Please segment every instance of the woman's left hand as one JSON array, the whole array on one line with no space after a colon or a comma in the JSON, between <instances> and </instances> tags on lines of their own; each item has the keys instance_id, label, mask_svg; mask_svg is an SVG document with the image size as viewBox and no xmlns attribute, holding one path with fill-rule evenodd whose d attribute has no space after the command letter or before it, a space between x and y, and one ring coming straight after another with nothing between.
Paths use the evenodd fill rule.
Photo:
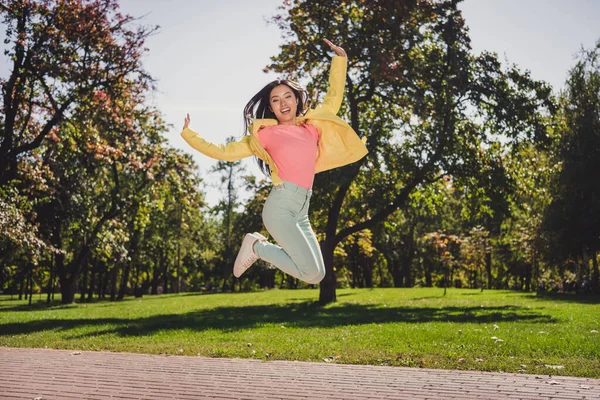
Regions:
<instances>
[{"instance_id":1,"label":"woman's left hand","mask_svg":"<svg viewBox=\"0 0 600 400\"><path fill-rule=\"evenodd\" d=\"M347 57L345 50L342 48L333 44L332 42L327 39L324 39L325 43L335 52L337 56Z\"/></svg>"}]
</instances>

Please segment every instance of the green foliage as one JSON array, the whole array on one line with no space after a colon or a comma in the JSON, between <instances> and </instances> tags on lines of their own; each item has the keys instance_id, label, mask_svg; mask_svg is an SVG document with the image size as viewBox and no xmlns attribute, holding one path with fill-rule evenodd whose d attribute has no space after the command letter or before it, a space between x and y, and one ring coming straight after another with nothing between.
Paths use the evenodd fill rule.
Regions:
<instances>
[{"instance_id":1,"label":"green foliage","mask_svg":"<svg viewBox=\"0 0 600 400\"><path fill-rule=\"evenodd\" d=\"M600 80L598 49L584 50L569 76L566 90L556 103L549 86L513 65L503 65L493 53L472 54L467 28L455 0L371 2L341 0L315 1L297 0L283 6L272 20L283 32L283 44L267 68L307 83L314 107L326 90L330 56L321 40L327 37L347 50L349 62L345 101L340 112L360 136L367 136L368 156L353 165L316 175L310 218L321 244L328 273L319 293L323 304L336 299L335 288L387 286L453 286L565 291L599 288L598 249L600 219L597 184ZM141 64L145 40L156 28L133 26L134 17L121 15L114 0L70 2L18 0L0 8L5 23L11 74L0 81L3 90L0 134L0 290L26 296L29 290L57 293L56 280L65 302L73 301L77 290L90 301L93 297L123 299L125 295L185 291L215 291L310 287L260 261L238 281L231 277L231 267L244 233L263 230L261 212L271 184L245 176L240 163L218 163L210 173L221 175L223 200L211 210L204 203L201 178L190 156L167 146L160 112L147 105L146 98L154 83ZM250 197L244 205L238 197L238 188L244 188Z\"/></svg>"},{"instance_id":2,"label":"green foliage","mask_svg":"<svg viewBox=\"0 0 600 400\"><path fill-rule=\"evenodd\" d=\"M502 155L532 141L542 143L546 140L547 122L543 117L554 111L550 88L542 82L536 82L513 66L504 69L494 54L471 55L468 33L455 1L434 1L366 2L337 0L325 2L295 1L272 20L282 29L285 42L268 68L301 80L310 78L309 91L325 92L325 74L329 61L322 39L329 38L346 49L349 61L345 108L341 111L359 135L367 135L368 156L354 165L326 173L316 181L317 208L323 208L322 214L327 216L325 226L324 252L333 254L335 247L347 236L381 223L397 210L407 209L411 193L448 175L471 196L471 201L477 206L473 213L484 219L494 217L495 232L507 210L506 199L511 183L502 162ZM334 300L333 257L325 253L328 274L322 286L322 301ZM363 208L354 215L346 205L350 189L363 192L351 195L361 201Z\"/></svg>"},{"instance_id":3,"label":"green foliage","mask_svg":"<svg viewBox=\"0 0 600 400\"><path fill-rule=\"evenodd\" d=\"M555 151L556 163L561 166L560 171L555 177L552 188L552 200L545 218L545 228L551 257L559 261L586 258L586 252L594 259L600 246L600 185L596 175L600 167L600 41L594 48L582 51L578 62L570 72L565 93L562 98L560 115L557 128L558 138Z\"/></svg>"},{"instance_id":4,"label":"green foliage","mask_svg":"<svg viewBox=\"0 0 600 400\"><path fill-rule=\"evenodd\" d=\"M14 262L21 266L13 276L3 276L0 286L16 287L15 280L24 280L29 261L39 259L43 268L52 272L52 276L39 275L38 282L51 286L58 275L63 302L72 302L78 285L83 295L94 290L100 296L122 297L131 287L158 285L158 279L164 279L164 290L171 286L179 289L185 270L180 261L186 257L198 230L202 228L198 211L203 205L195 169L190 157L167 147L163 134L168 130L159 113L146 105L146 96L154 82L141 65L144 41L156 28L132 27L133 17L120 14L114 0L73 2L52 1L38 2L24 0L11 3L0 10L7 28L8 55L13 63L11 75L0 82L3 90L2 139L0 150L0 205L12 229L1 229L2 265Z\"/></svg>"}]
</instances>

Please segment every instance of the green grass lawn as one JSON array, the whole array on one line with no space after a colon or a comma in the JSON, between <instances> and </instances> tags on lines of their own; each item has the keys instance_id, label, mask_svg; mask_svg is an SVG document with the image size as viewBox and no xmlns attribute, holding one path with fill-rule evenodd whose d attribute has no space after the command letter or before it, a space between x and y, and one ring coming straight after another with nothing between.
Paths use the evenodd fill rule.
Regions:
<instances>
[{"instance_id":1,"label":"green grass lawn","mask_svg":"<svg viewBox=\"0 0 600 400\"><path fill-rule=\"evenodd\" d=\"M600 298L562 295L542 298L530 293L451 289L444 298L442 288L417 289L338 289L338 302L322 307L315 302L318 298L318 290L276 290L261 292L226 294L192 294L149 296L117 302L46 306L42 300L30 308L25 301L10 300L9 296L0 296L0 346L119 351L162 354L309 361L532 373L600 378Z\"/></svg>"}]
</instances>

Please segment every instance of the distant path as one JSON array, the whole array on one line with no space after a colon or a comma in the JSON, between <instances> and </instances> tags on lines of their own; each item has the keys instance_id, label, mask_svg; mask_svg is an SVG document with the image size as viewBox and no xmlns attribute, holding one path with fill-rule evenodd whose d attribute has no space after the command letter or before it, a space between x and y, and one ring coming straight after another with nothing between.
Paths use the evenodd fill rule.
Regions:
<instances>
[{"instance_id":1,"label":"distant path","mask_svg":"<svg viewBox=\"0 0 600 400\"><path fill-rule=\"evenodd\" d=\"M600 379L555 377L506 373L493 373L319 363L274 361L264 362L259 360L149 355L140 354L0 347L0 399L125 399L347 399L363 400L368 399L499 399L544 399L593 400L600 399Z\"/></svg>"}]
</instances>

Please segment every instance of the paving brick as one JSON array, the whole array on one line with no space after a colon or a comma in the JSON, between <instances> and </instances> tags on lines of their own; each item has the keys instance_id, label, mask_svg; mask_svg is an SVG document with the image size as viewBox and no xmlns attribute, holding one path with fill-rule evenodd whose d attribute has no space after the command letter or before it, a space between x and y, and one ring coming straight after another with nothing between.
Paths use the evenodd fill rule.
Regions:
<instances>
[{"instance_id":1,"label":"paving brick","mask_svg":"<svg viewBox=\"0 0 600 400\"><path fill-rule=\"evenodd\" d=\"M587 400L600 399L600 380L542 375L528 375L474 371L458 371L372 366L237 359L228 359L101 352L80 352L44 349L0 348L0 399L31 399L41 396L44 400L63 399L103 400L108 399L179 399L184 400L209 399L237 400L256 399L309 400L317 399L380 400L441 400L517 400Z\"/></svg>"}]
</instances>

